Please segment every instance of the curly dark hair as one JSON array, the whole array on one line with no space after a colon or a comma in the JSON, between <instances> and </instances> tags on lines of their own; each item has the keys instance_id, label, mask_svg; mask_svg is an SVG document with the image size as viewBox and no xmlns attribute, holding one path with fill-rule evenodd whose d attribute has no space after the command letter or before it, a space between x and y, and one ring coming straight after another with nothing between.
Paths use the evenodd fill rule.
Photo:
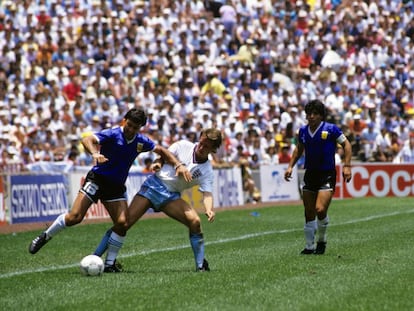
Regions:
<instances>
[{"instance_id":1,"label":"curly dark hair","mask_svg":"<svg viewBox=\"0 0 414 311\"><path fill-rule=\"evenodd\" d=\"M129 120L140 125L140 126L144 126L147 122L147 116L144 110L140 108L132 108L125 114L124 119Z\"/></svg>"},{"instance_id":2,"label":"curly dark hair","mask_svg":"<svg viewBox=\"0 0 414 311\"><path fill-rule=\"evenodd\" d=\"M305 112L306 114L310 114L312 113L320 115L325 119L326 115L326 109L324 105L320 100L316 99L309 101L305 106Z\"/></svg>"}]
</instances>

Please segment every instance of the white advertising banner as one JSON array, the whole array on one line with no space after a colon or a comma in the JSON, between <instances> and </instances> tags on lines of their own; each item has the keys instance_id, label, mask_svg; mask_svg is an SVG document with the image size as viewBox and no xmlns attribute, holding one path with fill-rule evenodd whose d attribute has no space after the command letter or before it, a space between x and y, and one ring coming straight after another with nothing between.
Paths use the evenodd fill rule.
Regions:
<instances>
[{"instance_id":1,"label":"white advertising banner","mask_svg":"<svg viewBox=\"0 0 414 311\"><path fill-rule=\"evenodd\" d=\"M239 167L234 167L227 169L218 169L214 170L215 177L214 184L214 192L213 192L215 207L225 207L242 205L244 196L243 197L242 180L242 176L241 171Z\"/></svg>"},{"instance_id":2,"label":"white advertising banner","mask_svg":"<svg viewBox=\"0 0 414 311\"><path fill-rule=\"evenodd\" d=\"M288 201L300 200L300 197L298 185L298 176L296 167L294 167L291 180L289 182L285 181L284 177L284 173L288 166L288 164L279 164L277 165L262 165L260 168L261 194L263 202Z\"/></svg>"}]
</instances>

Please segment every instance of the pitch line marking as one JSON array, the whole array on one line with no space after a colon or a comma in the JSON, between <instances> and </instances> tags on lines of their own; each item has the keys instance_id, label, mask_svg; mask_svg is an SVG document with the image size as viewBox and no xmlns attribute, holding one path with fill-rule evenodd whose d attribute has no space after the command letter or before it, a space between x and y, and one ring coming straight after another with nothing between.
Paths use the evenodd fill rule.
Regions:
<instances>
[{"instance_id":1,"label":"pitch line marking","mask_svg":"<svg viewBox=\"0 0 414 311\"><path fill-rule=\"evenodd\" d=\"M255 233L247 234L236 237L231 238L221 239L214 241L206 242L205 245L209 245L222 244L230 242L248 239L267 235L276 234L281 234L290 233L304 230L301 228L296 228L292 229L276 230ZM77 263L75 264L71 264L55 266L42 267L37 269L25 270L13 272L2 274L0 274L0 279L9 278L22 275L41 272L50 271L61 270L76 267L80 264ZM401 211L384 214L375 215L343 222L342 223L332 224L329 226L338 226L370 221L372 220L395 216L397 215L408 214L414 213L414 209L406 211ZM138 252L133 252L128 254L120 255L119 258L130 258L130 257L146 255L156 253L180 250L191 247L187 244L183 245L158 249L154 249L146 250Z\"/></svg>"}]
</instances>

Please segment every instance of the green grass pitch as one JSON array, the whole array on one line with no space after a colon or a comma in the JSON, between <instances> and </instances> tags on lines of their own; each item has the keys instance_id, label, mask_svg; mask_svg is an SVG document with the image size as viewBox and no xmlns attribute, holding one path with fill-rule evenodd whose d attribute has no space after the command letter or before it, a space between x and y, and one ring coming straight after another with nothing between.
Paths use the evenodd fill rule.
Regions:
<instances>
[{"instance_id":1,"label":"green grass pitch","mask_svg":"<svg viewBox=\"0 0 414 311\"><path fill-rule=\"evenodd\" d=\"M206 246L206 257L209 261L212 271L208 273L195 273L193 256L189 245L187 228L168 218L154 218L141 220L130 230L119 258L126 271L118 274L105 274L100 277L85 277L80 274L78 264L82 257L91 253L110 223L81 225L64 230L35 255L28 254L28 244L40 231L0 235L0 305L2 310L167 310L343 310L414 310L414 198L365 198L332 201L329 213L331 221L328 231L328 243L325 255L298 255L304 246L303 229L303 207L299 205L221 211L217 213L215 222L210 225L202 214Z\"/></svg>"}]
</instances>

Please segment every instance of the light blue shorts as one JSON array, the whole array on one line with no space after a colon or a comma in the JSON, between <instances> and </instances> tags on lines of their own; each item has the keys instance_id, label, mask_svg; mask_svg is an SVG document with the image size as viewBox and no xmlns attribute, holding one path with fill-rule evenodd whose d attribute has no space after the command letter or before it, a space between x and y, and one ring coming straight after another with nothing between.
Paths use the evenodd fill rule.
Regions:
<instances>
[{"instance_id":1,"label":"light blue shorts","mask_svg":"<svg viewBox=\"0 0 414 311\"><path fill-rule=\"evenodd\" d=\"M137 194L146 198L152 203L152 208L157 212L161 211L162 207L169 202L175 200L179 199L181 196L180 192L173 192L169 191L159 178L155 175L151 175L145 180Z\"/></svg>"}]
</instances>

